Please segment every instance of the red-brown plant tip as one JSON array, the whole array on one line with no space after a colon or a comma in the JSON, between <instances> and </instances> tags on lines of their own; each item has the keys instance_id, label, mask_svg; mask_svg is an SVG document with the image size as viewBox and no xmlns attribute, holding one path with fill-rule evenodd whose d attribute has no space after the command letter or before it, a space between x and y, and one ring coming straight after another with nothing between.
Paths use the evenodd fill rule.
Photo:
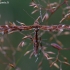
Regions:
<instances>
[{"instance_id":1,"label":"red-brown plant tip","mask_svg":"<svg viewBox=\"0 0 70 70\"><path fill-rule=\"evenodd\" d=\"M51 46L56 49L58 50L62 50L62 47L55 43L51 43Z\"/></svg>"}]
</instances>

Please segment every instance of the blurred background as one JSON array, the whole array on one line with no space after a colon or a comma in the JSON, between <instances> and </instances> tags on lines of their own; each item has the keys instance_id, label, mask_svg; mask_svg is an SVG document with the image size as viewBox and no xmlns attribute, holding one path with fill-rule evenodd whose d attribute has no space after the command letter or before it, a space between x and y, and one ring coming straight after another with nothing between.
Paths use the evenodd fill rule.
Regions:
<instances>
[{"instance_id":1,"label":"blurred background","mask_svg":"<svg viewBox=\"0 0 70 70\"><path fill-rule=\"evenodd\" d=\"M17 51L17 47L18 45L22 40L22 39L24 36L29 34L33 32L34 31L24 31L23 34L21 34L18 32L13 33L8 35L1 35L0 33L0 41L1 39L0 44L1 48L6 47L10 48L8 49L10 50L5 50L3 54L3 50L1 50L0 57L0 70L34 70L39 70L38 67L39 62L43 59L42 68L41 66L42 70L56 70L54 69L58 70L60 70L55 67L54 66L50 68L49 63L46 59L46 57L45 59L41 53L37 62L35 62L36 60L37 59L33 56L30 60L29 58L30 54L29 54L25 56L24 57L24 53L28 50L31 50L33 47L33 45L32 45L30 40L25 40L25 44L27 44L23 47L21 47L21 51ZM13 24L13 21L16 25L20 25L21 24L17 23L17 21L25 23L27 25L32 25L37 17L39 16L39 12L36 13L32 15L31 13L34 9L33 8L29 6L31 1L32 0L0 0L0 25L9 24L7 23L12 22ZM48 20L50 21L46 22L49 25L59 24L60 19L61 21L62 15L61 17L62 13L61 8ZM70 35L60 35L62 36L58 36L57 38L63 45L63 47L68 48L66 47L70 47ZM45 32L43 36L42 37L43 39L47 39L45 41L45 43L49 43L53 42L57 43L56 42L54 38L52 41L49 41L49 40L52 35L51 33ZM68 62L70 63L70 57L69 55L70 51L65 50L65 51L60 52L64 55L62 56L64 56L68 58ZM70 66L65 65L63 64L62 66L63 70L67 70L66 69L70 70ZM58 51L52 48L50 46L48 50L54 51L56 54L57 52ZM68 20L63 22L63 24L68 24L70 23L70 19ZM59 0L48 0L51 2L57 1ZM13 64L12 66L13 62L16 66L16 68L14 69ZM60 0L62 1L64 0Z\"/></svg>"}]
</instances>

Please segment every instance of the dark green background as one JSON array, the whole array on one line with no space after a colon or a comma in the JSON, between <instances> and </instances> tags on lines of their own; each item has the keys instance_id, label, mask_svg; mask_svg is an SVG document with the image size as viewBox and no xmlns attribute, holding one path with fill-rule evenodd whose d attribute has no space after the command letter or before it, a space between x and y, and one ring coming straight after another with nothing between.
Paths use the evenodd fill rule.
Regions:
<instances>
[{"instance_id":1,"label":"dark green background","mask_svg":"<svg viewBox=\"0 0 70 70\"><path fill-rule=\"evenodd\" d=\"M37 13L36 12L34 16L34 13L32 16L31 13L33 10L33 8L29 6L29 5L31 1L32 0L1 0L4 1L9 1L9 4L0 4L0 14L1 16L0 21L0 25L3 25L7 22L15 22L18 26L19 24L15 21L17 20L26 24L26 25L30 25L34 23L34 20L39 14ZM37 70L38 68L38 66L37 66L40 60L41 60L41 56L40 56L38 61L35 63L36 58L34 57L33 56L30 60L29 57L29 55L24 56L25 51L29 49L32 49L33 48L32 44L28 49L26 48L27 46L30 42L29 40L25 43L27 44L26 46L22 48L22 52L18 52L17 50L15 57L17 65L17 67L20 67L21 69L22 70ZM13 44L13 47L17 48L17 46L22 39L23 35L21 35L21 34L17 32L9 35L8 36L8 37L11 43L12 46ZM62 15L61 11L62 12L60 8L53 16L49 19L48 24L53 24L51 25L56 24L58 24L61 18L62 18L61 13ZM68 36L61 36L57 37L59 41L60 40L62 42L64 47L70 47L70 35L66 35ZM43 70L56 70L54 69L59 70L54 67L50 68L47 60L45 59L44 59L42 67L43 67ZM69 56L70 52L68 51L63 51L62 54L68 58L68 59L70 63L70 56L69 58L70 54ZM48 40L45 42L48 42L49 38L51 35L48 33L44 33L46 34L42 37L46 39ZM5 70L5 69L7 65L6 63L6 65L1 63L0 66L0 70ZM70 70L70 66L62 65L63 70ZM0 59L5 62L9 62L10 61L6 61L8 60L4 58L2 54L0 54L1 58ZM8 51L8 55L12 60L12 55L11 51ZM9 43L6 39L4 43L4 44L8 46L9 46ZM70 24L70 20L68 21L64 21L64 24ZM23 10L26 10L34 19L33 19ZM25 31L22 33L26 34L24 33L28 34L29 32L30 31ZM53 2L51 0L49 1ZM56 51L53 49L52 49L52 50ZM52 0L55 1L57 0ZM54 40L53 42L55 42ZM11 70L10 68L9 70Z\"/></svg>"}]
</instances>

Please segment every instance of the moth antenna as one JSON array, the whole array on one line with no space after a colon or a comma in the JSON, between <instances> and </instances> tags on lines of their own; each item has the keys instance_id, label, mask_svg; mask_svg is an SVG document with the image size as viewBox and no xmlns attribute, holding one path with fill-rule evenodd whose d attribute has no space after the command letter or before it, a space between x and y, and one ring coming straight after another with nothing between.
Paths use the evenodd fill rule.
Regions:
<instances>
[{"instance_id":1,"label":"moth antenna","mask_svg":"<svg viewBox=\"0 0 70 70\"><path fill-rule=\"evenodd\" d=\"M36 19L34 18L24 9L22 10L30 17L34 20Z\"/></svg>"},{"instance_id":2,"label":"moth antenna","mask_svg":"<svg viewBox=\"0 0 70 70\"><path fill-rule=\"evenodd\" d=\"M40 14L41 22L44 22L42 20L42 16L41 5L39 0L38 1L39 5L40 4L39 8L40 7L39 9L40 11L39 10Z\"/></svg>"}]
</instances>

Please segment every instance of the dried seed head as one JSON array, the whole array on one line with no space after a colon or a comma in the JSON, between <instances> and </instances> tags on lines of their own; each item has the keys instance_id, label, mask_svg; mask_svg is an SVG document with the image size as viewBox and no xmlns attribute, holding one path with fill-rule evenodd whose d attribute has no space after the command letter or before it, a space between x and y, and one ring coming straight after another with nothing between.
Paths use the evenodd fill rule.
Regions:
<instances>
[{"instance_id":1,"label":"dried seed head","mask_svg":"<svg viewBox=\"0 0 70 70\"><path fill-rule=\"evenodd\" d=\"M39 68L42 64L42 61L40 61L38 65Z\"/></svg>"},{"instance_id":2,"label":"dried seed head","mask_svg":"<svg viewBox=\"0 0 70 70\"><path fill-rule=\"evenodd\" d=\"M39 10L35 10L30 14L33 14L37 12Z\"/></svg>"},{"instance_id":3,"label":"dried seed head","mask_svg":"<svg viewBox=\"0 0 70 70\"><path fill-rule=\"evenodd\" d=\"M58 40L55 41L62 47L64 45Z\"/></svg>"},{"instance_id":4,"label":"dried seed head","mask_svg":"<svg viewBox=\"0 0 70 70\"><path fill-rule=\"evenodd\" d=\"M16 23L17 21L20 25L25 26L27 26L25 24L16 20Z\"/></svg>"},{"instance_id":5,"label":"dried seed head","mask_svg":"<svg viewBox=\"0 0 70 70\"><path fill-rule=\"evenodd\" d=\"M15 68L15 65L14 64L10 64L9 62L9 66L13 68Z\"/></svg>"},{"instance_id":6,"label":"dried seed head","mask_svg":"<svg viewBox=\"0 0 70 70\"><path fill-rule=\"evenodd\" d=\"M68 31L64 32L64 35L69 35L70 33L70 32L66 32Z\"/></svg>"},{"instance_id":7,"label":"dried seed head","mask_svg":"<svg viewBox=\"0 0 70 70\"><path fill-rule=\"evenodd\" d=\"M54 57L51 57L47 58L47 60L51 60L55 58Z\"/></svg>"},{"instance_id":8,"label":"dried seed head","mask_svg":"<svg viewBox=\"0 0 70 70\"><path fill-rule=\"evenodd\" d=\"M62 62L65 64L70 66L70 63L66 62Z\"/></svg>"},{"instance_id":9,"label":"dried seed head","mask_svg":"<svg viewBox=\"0 0 70 70\"><path fill-rule=\"evenodd\" d=\"M70 10L70 6L68 6L63 9L64 10Z\"/></svg>"},{"instance_id":10,"label":"dried seed head","mask_svg":"<svg viewBox=\"0 0 70 70\"><path fill-rule=\"evenodd\" d=\"M56 54L53 52L49 51L46 53L51 54Z\"/></svg>"},{"instance_id":11,"label":"dried seed head","mask_svg":"<svg viewBox=\"0 0 70 70\"><path fill-rule=\"evenodd\" d=\"M27 38L32 39L32 36L30 35L26 36L25 36L21 39L26 39Z\"/></svg>"},{"instance_id":12,"label":"dried seed head","mask_svg":"<svg viewBox=\"0 0 70 70\"><path fill-rule=\"evenodd\" d=\"M61 20L59 23L61 23L66 19L70 19L70 13L67 13Z\"/></svg>"},{"instance_id":13,"label":"dried seed head","mask_svg":"<svg viewBox=\"0 0 70 70\"><path fill-rule=\"evenodd\" d=\"M21 47L25 46L25 42L23 41L19 43L18 47Z\"/></svg>"},{"instance_id":14,"label":"dried seed head","mask_svg":"<svg viewBox=\"0 0 70 70\"><path fill-rule=\"evenodd\" d=\"M59 68L58 64L54 63L53 65L57 68L59 69Z\"/></svg>"},{"instance_id":15,"label":"dried seed head","mask_svg":"<svg viewBox=\"0 0 70 70\"><path fill-rule=\"evenodd\" d=\"M6 53L0 46L0 50L3 55L6 55Z\"/></svg>"},{"instance_id":16,"label":"dried seed head","mask_svg":"<svg viewBox=\"0 0 70 70\"><path fill-rule=\"evenodd\" d=\"M59 67L57 63L53 62L52 63L51 65L50 63L50 67L54 66L59 69Z\"/></svg>"},{"instance_id":17,"label":"dried seed head","mask_svg":"<svg viewBox=\"0 0 70 70\"><path fill-rule=\"evenodd\" d=\"M43 45L42 49L45 50L48 48L44 46Z\"/></svg>"},{"instance_id":18,"label":"dried seed head","mask_svg":"<svg viewBox=\"0 0 70 70\"><path fill-rule=\"evenodd\" d=\"M30 59L34 54L34 52L32 52L29 57Z\"/></svg>"},{"instance_id":19,"label":"dried seed head","mask_svg":"<svg viewBox=\"0 0 70 70\"><path fill-rule=\"evenodd\" d=\"M4 38L2 37L0 37L0 42L3 43L4 42Z\"/></svg>"},{"instance_id":20,"label":"dried seed head","mask_svg":"<svg viewBox=\"0 0 70 70\"><path fill-rule=\"evenodd\" d=\"M65 57L62 58L67 62L68 62L68 59Z\"/></svg>"},{"instance_id":21,"label":"dried seed head","mask_svg":"<svg viewBox=\"0 0 70 70\"><path fill-rule=\"evenodd\" d=\"M24 41L23 41L21 42L20 42L17 48L18 51L21 51L21 47L25 46L26 45Z\"/></svg>"},{"instance_id":22,"label":"dried seed head","mask_svg":"<svg viewBox=\"0 0 70 70\"><path fill-rule=\"evenodd\" d=\"M31 6L35 8L38 8L38 6L35 2L31 2L29 6Z\"/></svg>"},{"instance_id":23,"label":"dried seed head","mask_svg":"<svg viewBox=\"0 0 70 70\"><path fill-rule=\"evenodd\" d=\"M47 20L49 17L48 13L46 13L43 17L42 21Z\"/></svg>"},{"instance_id":24,"label":"dried seed head","mask_svg":"<svg viewBox=\"0 0 70 70\"><path fill-rule=\"evenodd\" d=\"M1 15L0 13L0 17L1 19Z\"/></svg>"},{"instance_id":25,"label":"dried seed head","mask_svg":"<svg viewBox=\"0 0 70 70\"><path fill-rule=\"evenodd\" d=\"M59 4L56 2L48 4L47 3L47 7L51 7L56 6Z\"/></svg>"},{"instance_id":26,"label":"dried seed head","mask_svg":"<svg viewBox=\"0 0 70 70\"><path fill-rule=\"evenodd\" d=\"M39 67L38 70L42 70L42 67Z\"/></svg>"},{"instance_id":27,"label":"dried seed head","mask_svg":"<svg viewBox=\"0 0 70 70\"><path fill-rule=\"evenodd\" d=\"M24 56L30 53L32 51L30 50L29 51L25 51L27 52L24 54Z\"/></svg>"},{"instance_id":28,"label":"dried seed head","mask_svg":"<svg viewBox=\"0 0 70 70\"><path fill-rule=\"evenodd\" d=\"M44 56L45 56L48 60L49 56L46 52L42 51Z\"/></svg>"},{"instance_id":29,"label":"dried seed head","mask_svg":"<svg viewBox=\"0 0 70 70\"><path fill-rule=\"evenodd\" d=\"M17 25L13 22L14 23L10 22L9 21L9 26L13 26L12 27Z\"/></svg>"},{"instance_id":30,"label":"dried seed head","mask_svg":"<svg viewBox=\"0 0 70 70\"><path fill-rule=\"evenodd\" d=\"M22 69L18 67L14 70L20 70Z\"/></svg>"}]
</instances>

